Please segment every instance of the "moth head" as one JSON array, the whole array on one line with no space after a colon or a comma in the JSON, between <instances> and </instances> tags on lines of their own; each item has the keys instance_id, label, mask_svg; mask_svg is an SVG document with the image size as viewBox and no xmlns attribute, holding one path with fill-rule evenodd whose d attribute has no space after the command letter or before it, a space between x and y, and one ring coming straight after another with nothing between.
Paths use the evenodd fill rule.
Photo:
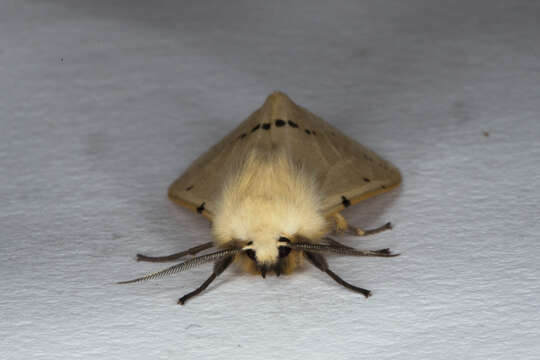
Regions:
<instances>
[{"instance_id":1,"label":"moth head","mask_svg":"<svg viewBox=\"0 0 540 360\"><path fill-rule=\"evenodd\" d=\"M273 240L266 239L262 240L256 240L258 239L248 241L242 249L244 255L254 262L256 268L261 274L264 279L268 272L274 272L278 277L282 272L286 261L293 248L290 247L291 241L288 237L281 236L277 239Z\"/></svg>"}]
</instances>

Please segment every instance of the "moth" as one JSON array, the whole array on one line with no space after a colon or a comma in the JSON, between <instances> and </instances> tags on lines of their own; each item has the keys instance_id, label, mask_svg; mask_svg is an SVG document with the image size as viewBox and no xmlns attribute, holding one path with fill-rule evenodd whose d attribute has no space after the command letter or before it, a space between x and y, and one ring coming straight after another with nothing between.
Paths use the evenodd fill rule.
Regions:
<instances>
[{"instance_id":1,"label":"moth","mask_svg":"<svg viewBox=\"0 0 540 360\"><path fill-rule=\"evenodd\" d=\"M168 256L154 257L138 254L137 261L160 262L173 261L212 249L216 251L195 257L160 271L121 283L132 283L181 272L208 262L214 262L212 274L200 287L180 298L177 302L182 305L189 299L199 294L234 262L249 273L258 274L265 278L267 274L288 274L307 261L344 287L369 297L370 291L348 283L330 269L324 255L331 253L341 255L387 257L398 256L387 249L371 250L359 250L343 244L329 236L347 232L359 236L371 235L391 228L391 223L367 231L350 225L341 214L342 210L370 197L389 191L401 183L401 175L397 168L306 109L297 105L283 92L273 92L266 100L263 105L199 158L169 187L168 194L171 200L210 220L214 240Z\"/></svg>"}]
</instances>

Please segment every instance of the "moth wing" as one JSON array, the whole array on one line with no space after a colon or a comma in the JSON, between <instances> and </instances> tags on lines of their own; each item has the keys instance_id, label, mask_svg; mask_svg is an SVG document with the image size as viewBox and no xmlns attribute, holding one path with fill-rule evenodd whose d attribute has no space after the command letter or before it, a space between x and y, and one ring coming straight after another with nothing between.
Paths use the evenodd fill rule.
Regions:
<instances>
[{"instance_id":1,"label":"moth wing","mask_svg":"<svg viewBox=\"0 0 540 360\"><path fill-rule=\"evenodd\" d=\"M249 149L256 147L264 147L268 142L261 132L270 130L264 130L262 125L269 117L268 108L264 105L252 114L219 142L193 162L184 173L171 184L168 191L169 198L174 202L202 215L211 220L215 211L216 201L220 194L227 176L234 169L241 166L243 155L247 153Z\"/></svg>"},{"instance_id":2,"label":"moth wing","mask_svg":"<svg viewBox=\"0 0 540 360\"><path fill-rule=\"evenodd\" d=\"M328 215L367 198L387 191L400 184L401 178L399 171L394 166L315 115L291 101L286 95L280 92L274 92L266 100L262 107L257 110L220 141L195 161L169 188L169 197L175 202L205 216L211 220L215 209L215 202L222 190L223 181L230 172L242 165L243 156L256 147L262 153L283 150L289 154L291 158L316 179L322 192L323 214Z\"/></svg>"},{"instance_id":3,"label":"moth wing","mask_svg":"<svg viewBox=\"0 0 540 360\"><path fill-rule=\"evenodd\" d=\"M370 150L344 135L343 141L347 140L351 141L341 149L341 159L336 159L336 162L328 166L328 172L322 176L322 191L324 195L323 204L323 214L328 215L340 211L347 207L354 205L361 201L388 191L398 186L401 182L401 176L398 169L390 163Z\"/></svg>"},{"instance_id":4,"label":"moth wing","mask_svg":"<svg viewBox=\"0 0 540 360\"><path fill-rule=\"evenodd\" d=\"M272 117L274 124L281 119L288 125L282 128L274 128L271 134L273 143L282 145L294 160L300 164L307 172L315 177L321 191L322 199L322 210L325 215L329 215L370 197L389 191L401 183L401 176L399 170L393 165L368 148L355 141L319 117L302 107L295 104L284 94L277 92L271 95L273 98Z\"/></svg>"}]
</instances>

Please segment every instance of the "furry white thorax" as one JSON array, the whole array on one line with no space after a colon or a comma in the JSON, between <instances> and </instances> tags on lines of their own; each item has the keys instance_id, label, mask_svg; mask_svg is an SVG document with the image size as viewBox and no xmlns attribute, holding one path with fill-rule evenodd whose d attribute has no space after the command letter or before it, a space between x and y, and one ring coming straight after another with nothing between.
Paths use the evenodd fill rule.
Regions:
<instances>
[{"instance_id":1,"label":"furry white thorax","mask_svg":"<svg viewBox=\"0 0 540 360\"><path fill-rule=\"evenodd\" d=\"M292 162L284 152L275 151L271 154L262 151L252 150L229 175L217 204L212 230L217 245L221 246L232 240L253 241L251 248L255 250L258 264L272 264L278 259L278 240L281 236L290 238L296 234L316 241L327 232L327 222L320 210L321 199L319 197L315 180L300 167Z\"/></svg>"}]
</instances>

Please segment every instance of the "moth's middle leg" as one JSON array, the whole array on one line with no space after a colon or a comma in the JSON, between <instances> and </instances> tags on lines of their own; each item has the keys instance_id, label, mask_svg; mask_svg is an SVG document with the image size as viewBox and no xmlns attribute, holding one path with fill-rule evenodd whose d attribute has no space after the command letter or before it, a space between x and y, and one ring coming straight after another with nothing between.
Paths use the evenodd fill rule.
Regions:
<instances>
[{"instance_id":1,"label":"moth's middle leg","mask_svg":"<svg viewBox=\"0 0 540 360\"><path fill-rule=\"evenodd\" d=\"M358 236L366 236L378 233L387 230L392 229L391 223L389 222L379 227L372 229L364 229L350 225L344 217L338 212L337 212L330 215L329 217L334 223L334 234L340 235L346 232L347 233Z\"/></svg>"}]
</instances>

